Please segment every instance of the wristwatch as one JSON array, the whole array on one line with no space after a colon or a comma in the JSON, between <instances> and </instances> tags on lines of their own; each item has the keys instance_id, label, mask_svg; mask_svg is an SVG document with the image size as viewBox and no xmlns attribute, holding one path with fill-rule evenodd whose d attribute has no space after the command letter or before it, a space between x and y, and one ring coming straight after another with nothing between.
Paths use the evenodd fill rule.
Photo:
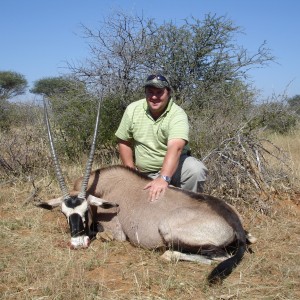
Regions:
<instances>
[{"instance_id":1,"label":"wristwatch","mask_svg":"<svg viewBox=\"0 0 300 300\"><path fill-rule=\"evenodd\" d=\"M164 179L169 185L171 181L171 177L163 175L159 175L159 177L163 179Z\"/></svg>"}]
</instances>

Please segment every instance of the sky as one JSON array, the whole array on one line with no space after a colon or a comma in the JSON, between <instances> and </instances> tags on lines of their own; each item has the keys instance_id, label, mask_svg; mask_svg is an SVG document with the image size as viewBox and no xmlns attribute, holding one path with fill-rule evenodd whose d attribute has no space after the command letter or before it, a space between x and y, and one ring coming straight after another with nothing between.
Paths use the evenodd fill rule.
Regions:
<instances>
[{"instance_id":1,"label":"sky","mask_svg":"<svg viewBox=\"0 0 300 300\"><path fill-rule=\"evenodd\" d=\"M90 57L88 42L83 36L82 25L90 29L99 29L102 21L115 11L120 10L126 13L155 19L158 23L172 21L178 24L182 24L182 20L193 16L198 19L202 19L209 13L218 16L225 16L242 29L243 33L236 36L236 43L244 47L251 53L255 53L260 45L265 41L276 61L268 66L254 70L249 73L254 86L261 91L261 98L267 98L276 95L285 95L289 97L300 95L300 22L299 14L300 10L300 0L170 0L29 0L0 0L0 71L13 71L24 75L31 89L34 82L43 78L60 76L69 73L66 62L81 62ZM34 97L29 92L26 97Z\"/></svg>"}]
</instances>

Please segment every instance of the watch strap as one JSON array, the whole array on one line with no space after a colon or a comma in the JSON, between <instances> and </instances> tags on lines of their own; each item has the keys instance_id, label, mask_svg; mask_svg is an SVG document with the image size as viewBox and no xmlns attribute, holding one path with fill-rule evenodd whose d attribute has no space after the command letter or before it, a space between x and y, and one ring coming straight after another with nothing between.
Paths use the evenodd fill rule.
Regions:
<instances>
[{"instance_id":1,"label":"watch strap","mask_svg":"<svg viewBox=\"0 0 300 300\"><path fill-rule=\"evenodd\" d=\"M164 175L159 175L159 178L161 178L165 180L169 185L171 181L171 177Z\"/></svg>"}]
</instances>

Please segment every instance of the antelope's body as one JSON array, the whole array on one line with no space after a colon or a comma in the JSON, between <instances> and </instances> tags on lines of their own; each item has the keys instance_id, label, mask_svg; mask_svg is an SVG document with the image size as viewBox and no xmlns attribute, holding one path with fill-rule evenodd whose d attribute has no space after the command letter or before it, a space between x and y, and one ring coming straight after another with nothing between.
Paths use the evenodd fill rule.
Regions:
<instances>
[{"instance_id":1,"label":"antelope's body","mask_svg":"<svg viewBox=\"0 0 300 300\"><path fill-rule=\"evenodd\" d=\"M246 248L246 235L238 215L233 208L222 200L208 195L188 192L175 188L169 188L161 198L154 202L150 202L148 198L148 191L143 189L149 179L130 169L120 166L114 166L93 171L87 185L87 198L93 196L109 202L116 203L118 207L113 214L109 211L108 215L117 226L110 226L114 236L119 239L127 238L131 243L148 249L167 248L192 253L201 253L213 255L224 252L224 248L234 242L238 245L236 254L220 264L212 274L224 277L229 274L241 259ZM80 188L81 178L75 182L73 193ZM105 212L101 212L103 218L105 219ZM223 271L222 264L227 266Z\"/></svg>"}]
</instances>

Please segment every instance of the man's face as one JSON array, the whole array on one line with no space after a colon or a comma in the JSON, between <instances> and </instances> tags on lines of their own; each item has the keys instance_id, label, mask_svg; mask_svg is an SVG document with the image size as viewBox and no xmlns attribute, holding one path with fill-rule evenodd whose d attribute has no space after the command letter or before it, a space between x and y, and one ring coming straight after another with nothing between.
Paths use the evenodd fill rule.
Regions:
<instances>
[{"instance_id":1,"label":"man's face","mask_svg":"<svg viewBox=\"0 0 300 300\"><path fill-rule=\"evenodd\" d=\"M154 118L158 118L164 111L168 103L169 98L170 94L169 89L165 88L162 89L150 86L146 87L145 91L146 95L146 99L148 104L149 109L151 113Z\"/></svg>"}]
</instances>

